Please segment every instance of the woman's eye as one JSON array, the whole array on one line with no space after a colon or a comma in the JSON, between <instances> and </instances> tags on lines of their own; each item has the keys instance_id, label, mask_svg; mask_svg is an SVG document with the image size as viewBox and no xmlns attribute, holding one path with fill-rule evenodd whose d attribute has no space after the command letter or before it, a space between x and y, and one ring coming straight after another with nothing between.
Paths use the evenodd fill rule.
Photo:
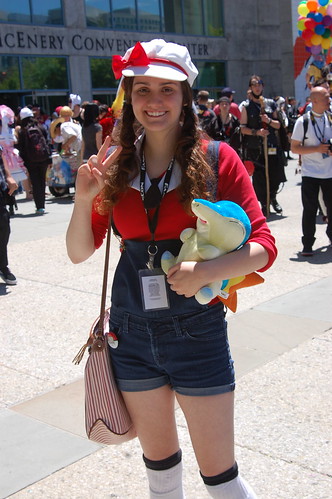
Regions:
<instances>
[{"instance_id":1,"label":"woman's eye","mask_svg":"<svg viewBox=\"0 0 332 499\"><path fill-rule=\"evenodd\" d=\"M139 94L144 94L148 93L148 89L144 87L139 88L137 91Z\"/></svg>"},{"instance_id":2,"label":"woman's eye","mask_svg":"<svg viewBox=\"0 0 332 499\"><path fill-rule=\"evenodd\" d=\"M171 93L173 92L173 88L169 87L165 87L163 90L164 93Z\"/></svg>"}]
</instances>

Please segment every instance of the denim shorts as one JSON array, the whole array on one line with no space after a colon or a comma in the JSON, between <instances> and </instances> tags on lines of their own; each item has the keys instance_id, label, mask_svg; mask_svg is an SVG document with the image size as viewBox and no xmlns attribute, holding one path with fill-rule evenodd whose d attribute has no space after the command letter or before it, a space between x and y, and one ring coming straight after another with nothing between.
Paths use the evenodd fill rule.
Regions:
<instances>
[{"instance_id":1,"label":"denim shorts","mask_svg":"<svg viewBox=\"0 0 332 499\"><path fill-rule=\"evenodd\" d=\"M233 391L235 387L233 362L231 358L227 334L227 326L223 307L221 303L203 309L198 312L160 318L146 318L130 314L114 307L111 308L110 331L114 332L118 339L118 347L114 349L110 348L113 367L119 390L131 392L152 390L167 385L180 394L195 396L207 396Z\"/></svg>"}]
</instances>

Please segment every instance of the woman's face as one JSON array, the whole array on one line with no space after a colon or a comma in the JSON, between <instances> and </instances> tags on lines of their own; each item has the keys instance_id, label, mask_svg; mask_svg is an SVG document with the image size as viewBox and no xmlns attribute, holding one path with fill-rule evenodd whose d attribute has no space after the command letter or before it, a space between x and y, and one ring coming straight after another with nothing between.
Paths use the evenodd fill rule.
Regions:
<instances>
[{"instance_id":1,"label":"woman's face","mask_svg":"<svg viewBox=\"0 0 332 499\"><path fill-rule=\"evenodd\" d=\"M131 98L131 102L136 119L139 121L146 131L163 132L171 129L178 128L183 106L183 94L180 82L172 81L152 77L140 76L134 77Z\"/></svg>"}]
</instances>

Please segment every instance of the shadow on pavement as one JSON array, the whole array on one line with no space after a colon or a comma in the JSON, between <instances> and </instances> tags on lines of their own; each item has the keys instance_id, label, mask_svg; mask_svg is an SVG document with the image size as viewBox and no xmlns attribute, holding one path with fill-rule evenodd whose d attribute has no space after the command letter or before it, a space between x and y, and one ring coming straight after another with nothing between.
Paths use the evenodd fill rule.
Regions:
<instances>
[{"instance_id":1,"label":"shadow on pavement","mask_svg":"<svg viewBox=\"0 0 332 499\"><path fill-rule=\"evenodd\" d=\"M296 258L291 258L288 260L295 262L301 262L306 261L311 264L318 265L326 264L331 263L332 259L332 245L325 245L327 246L322 246L316 249L314 249L314 253L313 256L308 257L305 257L301 255L301 251L299 251Z\"/></svg>"}]
</instances>

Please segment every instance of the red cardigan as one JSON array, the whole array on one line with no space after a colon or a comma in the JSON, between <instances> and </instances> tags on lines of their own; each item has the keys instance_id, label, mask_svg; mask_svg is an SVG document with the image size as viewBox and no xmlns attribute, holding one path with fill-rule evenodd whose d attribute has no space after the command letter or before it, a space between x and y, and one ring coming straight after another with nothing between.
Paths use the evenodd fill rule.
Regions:
<instances>
[{"instance_id":1,"label":"red cardigan","mask_svg":"<svg viewBox=\"0 0 332 499\"><path fill-rule=\"evenodd\" d=\"M263 272L271 266L276 258L277 252L274 239L266 223L258 202L249 176L243 164L234 150L225 143L221 143L219 151L219 176L217 194L217 200L230 200L240 205L247 214L251 222L251 233L248 242L256 242L262 245L268 253L269 257L267 265L258 271ZM147 221L147 217L139 191L130 187L113 208L113 222L124 240L129 239L148 241L151 237ZM196 228L196 217L187 215L179 201L177 190L175 189L167 193L162 200L159 212L158 223L155 235L155 240L172 239L178 239L182 230L188 227ZM108 216L100 215L93 208L92 215L92 226L96 248L101 246L108 227Z\"/></svg>"}]
</instances>

